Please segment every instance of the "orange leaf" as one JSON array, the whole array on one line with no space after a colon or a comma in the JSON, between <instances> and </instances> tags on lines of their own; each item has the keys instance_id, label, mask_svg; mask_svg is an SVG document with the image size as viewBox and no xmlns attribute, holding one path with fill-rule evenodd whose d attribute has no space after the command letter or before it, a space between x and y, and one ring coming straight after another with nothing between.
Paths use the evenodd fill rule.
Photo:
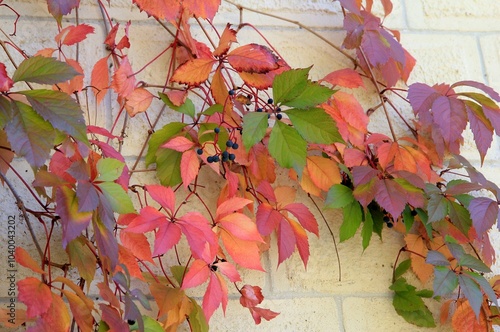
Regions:
<instances>
[{"instance_id":1,"label":"orange leaf","mask_svg":"<svg viewBox=\"0 0 500 332\"><path fill-rule=\"evenodd\" d=\"M15 328L19 327L23 324L25 324L28 320L26 316L26 310L15 308L15 312L12 312L8 309L0 309L0 323L1 323L7 328ZM4 306L9 307L10 304L7 304ZM15 302L10 302L11 304L14 303L15 305Z\"/></svg>"},{"instance_id":2,"label":"orange leaf","mask_svg":"<svg viewBox=\"0 0 500 332\"><path fill-rule=\"evenodd\" d=\"M440 322L441 324L445 324L447 322L450 312L450 305L452 302L452 300L448 300L444 302L440 309Z\"/></svg>"},{"instance_id":3,"label":"orange leaf","mask_svg":"<svg viewBox=\"0 0 500 332\"><path fill-rule=\"evenodd\" d=\"M27 305L27 318L33 318L38 317L48 311L52 303L52 294L49 287L44 283L38 279L33 277L29 277L24 279L17 282L19 293L18 297L20 301Z\"/></svg>"},{"instance_id":4,"label":"orange leaf","mask_svg":"<svg viewBox=\"0 0 500 332\"><path fill-rule=\"evenodd\" d=\"M186 189L190 184L196 177L198 175L200 164L197 154L194 150L189 150L182 153L180 168L181 166L181 176L183 184Z\"/></svg>"},{"instance_id":5,"label":"orange leaf","mask_svg":"<svg viewBox=\"0 0 500 332\"><path fill-rule=\"evenodd\" d=\"M152 259L152 255L150 245L145 235L140 233L124 232L120 232L120 238L122 245L131 251L134 255L136 257L141 260L150 262L150 263L154 264Z\"/></svg>"},{"instance_id":6,"label":"orange leaf","mask_svg":"<svg viewBox=\"0 0 500 332\"><path fill-rule=\"evenodd\" d=\"M321 189L317 187L317 185L312 181L311 177L307 168L306 167L303 171L302 176L300 180L300 184L302 189L309 194L314 195L312 196L320 197L321 193ZM291 168L290 172L294 172L293 168L292 170Z\"/></svg>"},{"instance_id":7,"label":"orange leaf","mask_svg":"<svg viewBox=\"0 0 500 332\"><path fill-rule=\"evenodd\" d=\"M144 278L140 269L137 261L134 255L130 250L125 247L121 245L118 245L118 251L119 259L120 263L125 265L127 268L130 275L139 279L144 280ZM117 270L121 271L123 270L121 266L117 264Z\"/></svg>"},{"instance_id":8,"label":"orange leaf","mask_svg":"<svg viewBox=\"0 0 500 332\"><path fill-rule=\"evenodd\" d=\"M29 329L28 332L35 331L48 332L55 331L69 331L71 324L71 319L68 311L66 305L60 296L50 292L49 297L52 303L48 311L37 318L36 325Z\"/></svg>"},{"instance_id":9,"label":"orange leaf","mask_svg":"<svg viewBox=\"0 0 500 332\"><path fill-rule=\"evenodd\" d=\"M229 214L242 209L246 206L252 203L252 201L250 200L239 197L233 197L221 203L217 208L216 215L216 219L219 219L224 217Z\"/></svg>"},{"instance_id":10,"label":"orange leaf","mask_svg":"<svg viewBox=\"0 0 500 332\"><path fill-rule=\"evenodd\" d=\"M278 68L278 60L276 57L267 47L253 43L242 46L235 49L228 54L227 59L231 66L238 72L261 73L265 73Z\"/></svg>"},{"instance_id":11,"label":"orange leaf","mask_svg":"<svg viewBox=\"0 0 500 332\"><path fill-rule=\"evenodd\" d=\"M235 30L230 28L231 24L228 23L220 38L218 47L214 50L213 55L217 57L223 55L227 53L230 47L233 42L237 42L236 36L236 32Z\"/></svg>"},{"instance_id":12,"label":"orange leaf","mask_svg":"<svg viewBox=\"0 0 500 332\"><path fill-rule=\"evenodd\" d=\"M194 146L194 143L190 140L183 136L176 136L160 147L162 148L166 148L174 150L180 152L184 152L190 149Z\"/></svg>"},{"instance_id":13,"label":"orange leaf","mask_svg":"<svg viewBox=\"0 0 500 332\"><path fill-rule=\"evenodd\" d=\"M328 191L330 187L341 182L341 178L339 169L337 165L333 160L319 156L308 156L307 159L307 169L310 177L314 184L324 191Z\"/></svg>"},{"instance_id":14,"label":"orange leaf","mask_svg":"<svg viewBox=\"0 0 500 332\"><path fill-rule=\"evenodd\" d=\"M452 326L455 332L476 332L491 331L492 329L491 323L488 322L485 315L484 310L480 310L479 320L477 320L475 314L468 301L461 301L457 303L457 308L452 318Z\"/></svg>"},{"instance_id":15,"label":"orange leaf","mask_svg":"<svg viewBox=\"0 0 500 332\"><path fill-rule=\"evenodd\" d=\"M232 110L233 103L229 96L228 92L228 88L223 77L221 71L220 66L215 72L212 79L212 83L210 86L211 93L214 98L215 102L219 104L229 108Z\"/></svg>"},{"instance_id":16,"label":"orange leaf","mask_svg":"<svg viewBox=\"0 0 500 332\"><path fill-rule=\"evenodd\" d=\"M80 64L75 60L71 59L67 59L66 62L74 68L80 74L75 76L75 77L70 80L66 82L59 83L58 86L61 90L62 91L68 94L72 94L76 92L80 92L82 90L83 86L83 75L84 73L82 68Z\"/></svg>"},{"instance_id":17,"label":"orange leaf","mask_svg":"<svg viewBox=\"0 0 500 332\"><path fill-rule=\"evenodd\" d=\"M74 293L64 290L62 291L66 297L69 303L71 311L76 322L79 328L83 332L92 332L93 330L94 320L91 311L82 299Z\"/></svg>"},{"instance_id":18,"label":"orange leaf","mask_svg":"<svg viewBox=\"0 0 500 332\"><path fill-rule=\"evenodd\" d=\"M148 109L154 97L149 91L143 88L136 88L126 99L125 108L130 117L134 117L136 114L144 112Z\"/></svg>"},{"instance_id":19,"label":"orange leaf","mask_svg":"<svg viewBox=\"0 0 500 332\"><path fill-rule=\"evenodd\" d=\"M96 100L98 104L103 100L108 90L109 84L109 74L107 60L109 58L105 57L97 61L91 73L91 83L92 89L96 97Z\"/></svg>"},{"instance_id":20,"label":"orange leaf","mask_svg":"<svg viewBox=\"0 0 500 332\"><path fill-rule=\"evenodd\" d=\"M127 56L125 56L121 62L119 67L114 74L111 86L117 93L121 97L127 97L134 91L135 85L135 76L133 76L133 72Z\"/></svg>"},{"instance_id":21,"label":"orange leaf","mask_svg":"<svg viewBox=\"0 0 500 332\"><path fill-rule=\"evenodd\" d=\"M179 91L181 90L173 90L166 92L166 94L171 102L176 106L180 106L185 103L187 96L187 91L185 90Z\"/></svg>"},{"instance_id":22,"label":"orange leaf","mask_svg":"<svg viewBox=\"0 0 500 332\"><path fill-rule=\"evenodd\" d=\"M221 2L220 0L183 0L183 7L189 10L194 16L199 17L205 19L212 20L217 12Z\"/></svg>"},{"instance_id":23,"label":"orange leaf","mask_svg":"<svg viewBox=\"0 0 500 332\"><path fill-rule=\"evenodd\" d=\"M349 68L338 70L330 73L321 80L325 81L333 85L337 85L348 88L353 88L364 87L363 81L359 73L354 70Z\"/></svg>"},{"instance_id":24,"label":"orange leaf","mask_svg":"<svg viewBox=\"0 0 500 332\"><path fill-rule=\"evenodd\" d=\"M76 26L71 25L61 30L57 36L56 34L55 40L58 44L60 42L64 45L70 46L85 40L87 35L94 32L94 28L86 24L81 24Z\"/></svg>"},{"instance_id":25,"label":"orange leaf","mask_svg":"<svg viewBox=\"0 0 500 332\"><path fill-rule=\"evenodd\" d=\"M216 61L213 59L202 58L190 60L181 65L174 73L171 79L172 82L175 82L187 84L191 86L196 86L206 81L208 78L213 66Z\"/></svg>"},{"instance_id":26,"label":"orange leaf","mask_svg":"<svg viewBox=\"0 0 500 332\"><path fill-rule=\"evenodd\" d=\"M26 250L20 247L16 247L15 252L15 260L21 265L32 270L33 272L42 274L46 274L46 272L40 268L39 264L35 262L35 261Z\"/></svg>"},{"instance_id":27,"label":"orange leaf","mask_svg":"<svg viewBox=\"0 0 500 332\"><path fill-rule=\"evenodd\" d=\"M426 263L423 257L427 256L428 249L424 242L423 238L419 235L415 234L407 234L405 237L405 241L409 250L418 254L410 253L411 262L411 266L414 273L416 274L420 281L424 283L428 280L433 273L433 266ZM422 255L422 257L416 254Z\"/></svg>"},{"instance_id":28,"label":"orange leaf","mask_svg":"<svg viewBox=\"0 0 500 332\"><path fill-rule=\"evenodd\" d=\"M150 284L150 291L158 306L158 313L159 321L163 322L165 327L173 326L173 330L165 330L168 331L176 331L176 326L184 321L186 317L191 313L193 306L183 290L176 288L169 287L165 285L157 283Z\"/></svg>"},{"instance_id":29,"label":"orange leaf","mask_svg":"<svg viewBox=\"0 0 500 332\"><path fill-rule=\"evenodd\" d=\"M53 48L43 48L45 49L38 50L34 55L34 56L38 56L38 55L46 57L52 57L52 54L57 50Z\"/></svg>"},{"instance_id":30,"label":"orange leaf","mask_svg":"<svg viewBox=\"0 0 500 332\"><path fill-rule=\"evenodd\" d=\"M147 14L159 19L165 19L169 21L175 20L178 15L181 8L180 1L164 0L133 0L134 3L138 5L139 9L142 11L146 11Z\"/></svg>"},{"instance_id":31,"label":"orange leaf","mask_svg":"<svg viewBox=\"0 0 500 332\"><path fill-rule=\"evenodd\" d=\"M248 241L237 238L237 237L225 230L221 230L220 237L227 251L234 261L236 263L246 268L255 270L264 271L261 264L260 259L260 251L257 242L253 241Z\"/></svg>"}]
</instances>

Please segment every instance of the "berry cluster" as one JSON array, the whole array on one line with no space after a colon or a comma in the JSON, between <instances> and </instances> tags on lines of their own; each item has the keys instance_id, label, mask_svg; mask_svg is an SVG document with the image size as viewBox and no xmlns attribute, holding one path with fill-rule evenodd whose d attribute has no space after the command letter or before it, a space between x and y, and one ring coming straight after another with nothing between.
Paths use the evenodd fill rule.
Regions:
<instances>
[{"instance_id":1,"label":"berry cluster","mask_svg":"<svg viewBox=\"0 0 500 332\"><path fill-rule=\"evenodd\" d=\"M238 143L233 141L234 140L228 140L225 145L228 148L224 151L223 151L214 155L210 156L207 157L207 163L212 163L221 161L224 162L234 161L236 157L234 153L231 153L227 150L228 149L231 149L236 150L240 147ZM202 155L203 154L203 150L204 149L200 148L196 151L198 155ZM217 127L213 129L216 134L220 133L220 129L221 128Z\"/></svg>"}]
</instances>

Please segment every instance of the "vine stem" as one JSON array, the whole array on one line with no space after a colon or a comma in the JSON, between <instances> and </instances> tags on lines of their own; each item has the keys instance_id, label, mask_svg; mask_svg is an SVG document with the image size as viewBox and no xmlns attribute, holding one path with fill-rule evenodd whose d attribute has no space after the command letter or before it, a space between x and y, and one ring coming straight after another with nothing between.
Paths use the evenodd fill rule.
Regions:
<instances>
[{"instance_id":1,"label":"vine stem","mask_svg":"<svg viewBox=\"0 0 500 332\"><path fill-rule=\"evenodd\" d=\"M341 267L341 262L335 237L332 230L325 217L321 210L310 194L308 192L308 196L312 203L313 203L317 210L320 214L324 222L328 229L333 241L337 259L338 263L339 275L339 283L341 280L341 274L342 276Z\"/></svg>"},{"instance_id":2,"label":"vine stem","mask_svg":"<svg viewBox=\"0 0 500 332\"><path fill-rule=\"evenodd\" d=\"M44 256L43 251L36 236L32 226L27 212L23 202L15 189L12 184L2 172L0 172L0 178L6 183L16 200L16 204L21 211L24 218L30 234L34 243L38 253L42 261L44 260Z\"/></svg>"},{"instance_id":3,"label":"vine stem","mask_svg":"<svg viewBox=\"0 0 500 332\"><path fill-rule=\"evenodd\" d=\"M289 19L276 15L264 12L254 9L241 5L235 3L229 0L223 0L226 2L238 8L240 11L245 10L259 14L277 19L283 21L294 24L300 28L305 30L312 34L339 52L350 60L358 68L359 64L356 59L349 54L340 47L336 45L309 27L304 25L298 21L293 20Z\"/></svg>"},{"instance_id":4,"label":"vine stem","mask_svg":"<svg viewBox=\"0 0 500 332\"><path fill-rule=\"evenodd\" d=\"M369 63L365 53L362 47L359 47L360 52L364 60L367 65L370 75L370 78L373 83L379 97L381 101L382 105L388 124L390 130L394 141L394 142L398 141L391 121L389 115L387 108L385 104L386 100L384 96L381 93L381 91L372 69Z\"/></svg>"}]
</instances>

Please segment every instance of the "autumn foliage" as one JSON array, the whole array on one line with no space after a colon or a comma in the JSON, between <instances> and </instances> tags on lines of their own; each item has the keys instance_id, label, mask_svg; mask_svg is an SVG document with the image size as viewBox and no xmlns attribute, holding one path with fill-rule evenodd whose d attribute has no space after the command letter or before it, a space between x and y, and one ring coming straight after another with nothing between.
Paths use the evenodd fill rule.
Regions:
<instances>
[{"instance_id":1,"label":"autumn foliage","mask_svg":"<svg viewBox=\"0 0 500 332\"><path fill-rule=\"evenodd\" d=\"M128 57L130 22L121 26L104 14L107 36L102 42L108 54L94 62L85 77L83 63L66 55L95 31L88 23L68 24L61 17L79 9L79 1L47 0L48 10L54 16L59 32L53 37L53 46L28 56L14 45L24 59L12 73L0 62L0 171L2 182L12 191L28 224L35 220L44 225L46 244L31 232L39 258L18 247L15 260L34 275L18 282L19 300L27 306L21 315L32 331L68 331L74 323L82 331L175 331L182 323L193 331L207 331L211 316L220 307L226 311L229 289L234 287L257 325L279 314L266 307L261 287L244 283L240 272L245 269L264 271L260 256L276 245L279 265L297 252L306 268L310 254L309 237L319 236L318 213L296 199L298 190L306 193L315 202L323 202L324 208L343 210L339 241L349 240L360 230L364 250L374 234L380 236L384 227L404 234L405 243L396 259L392 286L394 308L406 321L427 328L437 325L423 298L441 301L441 324L449 320L456 331L489 330L498 320L497 298L500 294L500 282L483 277L495 260L495 251L486 232L498 223L500 187L488 180L460 154L466 128L471 130L482 162L496 134L500 134L500 95L484 84L472 81L450 82L431 86L421 83L405 84L416 61L399 42L399 32L387 29L372 12L372 1L340 0L344 16L345 39L338 49L352 61L352 67L336 70L319 79L309 77L310 68L291 68L274 47L261 39L245 45L237 42L250 23L228 24L220 30L211 24L221 0L135 0L131 1L173 36L168 45L145 66L166 58L163 83L145 82ZM123 128L142 116L150 126L144 134L145 143L134 162L127 161L121 151L127 140ZM15 156L24 158L33 169L34 182L25 184L36 199L33 207L24 205L10 179L22 176L10 170ZM111 127L96 126L91 113L108 98L120 105ZM367 88L368 84L376 90L381 103L366 111L350 90ZM65 263L51 261L50 250L52 233L62 233L62 247L67 254ZM374 111L386 113L388 129L383 133L368 131L370 116ZM405 120L389 98L403 98L415 116ZM432 290L418 289L402 276L411 270L422 283L432 281ZM391 124L393 115L401 117L407 125L406 135L396 135ZM284 169L297 186L278 185L277 174ZM203 25L207 39L194 39L191 24ZM159 117L170 109L177 119L158 126ZM95 301L87 295L91 285L98 290L102 301ZM147 183L134 175L150 171L156 176ZM381 0L385 17L392 12L391 0ZM151 311L148 294L155 300L158 312ZM70 278L69 268L77 270L79 279ZM202 291L202 301L195 299L193 289ZM98 0L103 13L107 13L106 5Z\"/></svg>"}]
</instances>

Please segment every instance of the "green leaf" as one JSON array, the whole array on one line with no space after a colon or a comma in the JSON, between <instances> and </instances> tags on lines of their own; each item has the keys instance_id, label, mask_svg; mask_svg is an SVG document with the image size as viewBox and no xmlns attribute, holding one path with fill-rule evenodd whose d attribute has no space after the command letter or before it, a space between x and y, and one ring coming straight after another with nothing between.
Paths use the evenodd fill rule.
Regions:
<instances>
[{"instance_id":1,"label":"green leaf","mask_svg":"<svg viewBox=\"0 0 500 332\"><path fill-rule=\"evenodd\" d=\"M419 310L425 307L423 300L416 294L415 289L410 291L396 291L394 295L393 302L394 307L398 310L405 311L412 311Z\"/></svg>"},{"instance_id":2,"label":"green leaf","mask_svg":"<svg viewBox=\"0 0 500 332\"><path fill-rule=\"evenodd\" d=\"M480 260L476 258L469 254L465 254L458 260L458 265L470 268L481 272L490 273L491 271L489 267L484 263Z\"/></svg>"},{"instance_id":3,"label":"green leaf","mask_svg":"<svg viewBox=\"0 0 500 332\"><path fill-rule=\"evenodd\" d=\"M135 210L131 200L127 193L121 186L116 183L112 182L103 182L96 185L101 189L103 194L110 204L113 210L114 211L120 214L123 214L135 212Z\"/></svg>"},{"instance_id":4,"label":"green leaf","mask_svg":"<svg viewBox=\"0 0 500 332\"><path fill-rule=\"evenodd\" d=\"M443 220L446 216L448 212L449 200L441 194L432 194L429 199L427 208L428 214L428 222L435 222Z\"/></svg>"},{"instance_id":5,"label":"green leaf","mask_svg":"<svg viewBox=\"0 0 500 332\"><path fill-rule=\"evenodd\" d=\"M413 225L414 221L414 217L412 214L412 212L408 204L407 204L402 214L405 227L406 231L409 232Z\"/></svg>"},{"instance_id":6,"label":"green leaf","mask_svg":"<svg viewBox=\"0 0 500 332\"><path fill-rule=\"evenodd\" d=\"M177 106L172 103L166 94L159 92L159 96L164 103L171 109L180 113L185 114L189 116L194 119L195 115L195 107L193 103L190 99L186 99L186 100L181 106Z\"/></svg>"},{"instance_id":7,"label":"green leaf","mask_svg":"<svg viewBox=\"0 0 500 332\"><path fill-rule=\"evenodd\" d=\"M107 323L101 320L98 325L98 329L97 332L106 332L110 330L110 328L107 324Z\"/></svg>"},{"instance_id":8,"label":"green leaf","mask_svg":"<svg viewBox=\"0 0 500 332\"><path fill-rule=\"evenodd\" d=\"M283 72L276 76L273 82L273 95L275 104L286 103L284 102L290 101L296 98L303 92L307 85L308 81L308 74L310 70L310 66L309 68L298 69L294 69Z\"/></svg>"},{"instance_id":9,"label":"green leaf","mask_svg":"<svg viewBox=\"0 0 500 332\"><path fill-rule=\"evenodd\" d=\"M336 125L332 118L321 108L314 108L306 110L294 109L285 111L295 128L305 140L312 143L325 144L329 144L335 142L343 142L343 140L339 133Z\"/></svg>"},{"instance_id":10,"label":"green leaf","mask_svg":"<svg viewBox=\"0 0 500 332\"><path fill-rule=\"evenodd\" d=\"M190 327L192 332L208 332L209 330L208 324L202 309L195 300L190 298L191 301L193 305L193 308L189 316Z\"/></svg>"},{"instance_id":11,"label":"green leaf","mask_svg":"<svg viewBox=\"0 0 500 332\"><path fill-rule=\"evenodd\" d=\"M342 208L355 201L352 189L341 184L336 184L331 187L328 192L325 200L324 207L327 208Z\"/></svg>"},{"instance_id":12,"label":"green leaf","mask_svg":"<svg viewBox=\"0 0 500 332\"><path fill-rule=\"evenodd\" d=\"M31 90L18 92L21 94L25 95L33 108L39 114L46 120L51 123L53 127L62 131L70 135L74 138L84 143L88 144L85 121L83 115L83 113L78 103L67 94L62 92L43 89Z\"/></svg>"},{"instance_id":13,"label":"green leaf","mask_svg":"<svg viewBox=\"0 0 500 332\"><path fill-rule=\"evenodd\" d=\"M51 124L46 121L29 106L23 103L17 101L12 103L12 120L6 125L5 130L12 148L18 156L25 157L29 164L34 167L41 167L48 158L54 142L55 136L55 131Z\"/></svg>"},{"instance_id":14,"label":"green leaf","mask_svg":"<svg viewBox=\"0 0 500 332\"><path fill-rule=\"evenodd\" d=\"M432 298L434 293L433 292L432 290L424 289L422 290L416 291L416 295L420 296L418 297L428 298Z\"/></svg>"},{"instance_id":15,"label":"green leaf","mask_svg":"<svg viewBox=\"0 0 500 332\"><path fill-rule=\"evenodd\" d=\"M0 96L0 128L4 128L6 124L12 117L12 107L10 101L6 98L2 96Z\"/></svg>"},{"instance_id":16,"label":"green leaf","mask_svg":"<svg viewBox=\"0 0 500 332\"><path fill-rule=\"evenodd\" d=\"M160 146L168 140L173 136L179 133L186 125L186 124L179 122L171 122L159 130L152 134L148 143L148 150L145 158L146 166L156 162L156 154Z\"/></svg>"},{"instance_id":17,"label":"green leaf","mask_svg":"<svg viewBox=\"0 0 500 332\"><path fill-rule=\"evenodd\" d=\"M309 108L317 106L317 105L325 102L331 97L334 92L333 90L329 88L316 83L308 82L304 90L297 97L282 104L290 107L301 108Z\"/></svg>"},{"instance_id":18,"label":"green leaf","mask_svg":"<svg viewBox=\"0 0 500 332\"><path fill-rule=\"evenodd\" d=\"M369 210L365 210L365 219L363 224L362 233L362 242L363 250L365 250L368 246L370 242L372 236L373 230L373 220L371 214Z\"/></svg>"},{"instance_id":19,"label":"green leaf","mask_svg":"<svg viewBox=\"0 0 500 332\"><path fill-rule=\"evenodd\" d=\"M144 326L144 332L163 332L165 331L161 325L157 321L150 317L145 315L143 315L142 318L143 318Z\"/></svg>"},{"instance_id":20,"label":"green leaf","mask_svg":"<svg viewBox=\"0 0 500 332\"><path fill-rule=\"evenodd\" d=\"M339 234L340 238L340 243L354 236L361 223L362 219L362 211L361 207L356 200L343 208L343 212L344 220L340 228Z\"/></svg>"},{"instance_id":21,"label":"green leaf","mask_svg":"<svg viewBox=\"0 0 500 332\"><path fill-rule=\"evenodd\" d=\"M22 62L16 70L12 78L14 82L23 81L44 84L54 84L67 81L80 74L73 67L66 63L59 61L54 58L40 56L36 56L27 59Z\"/></svg>"},{"instance_id":22,"label":"green leaf","mask_svg":"<svg viewBox=\"0 0 500 332\"><path fill-rule=\"evenodd\" d=\"M472 279L468 277L463 275L459 275L458 280L460 287L461 291L468 300L477 318L479 318L479 314L483 300L483 295L480 289L478 284Z\"/></svg>"},{"instance_id":23,"label":"green leaf","mask_svg":"<svg viewBox=\"0 0 500 332\"><path fill-rule=\"evenodd\" d=\"M79 236L68 243L66 250L70 258L71 265L77 268L79 274L87 283L89 285L91 284L94 278L96 270L96 264L97 260L94 254L86 244L87 240L83 236Z\"/></svg>"},{"instance_id":24,"label":"green leaf","mask_svg":"<svg viewBox=\"0 0 500 332\"><path fill-rule=\"evenodd\" d=\"M384 215L380 209L372 209L371 204L368 206L374 223L373 228L374 233L378 234L380 238L381 240L382 238L382 231L384 227L385 223L383 219Z\"/></svg>"},{"instance_id":25,"label":"green leaf","mask_svg":"<svg viewBox=\"0 0 500 332\"><path fill-rule=\"evenodd\" d=\"M434 269L435 278L434 276L433 286L434 296L444 296L450 294L458 285L458 280L457 276L454 271L450 270L450 268L443 266L436 266Z\"/></svg>"},{"instance_id":26,"label":"green leaf","mask_svg":"<svg viewBox=\"0 0 500 332\"><path fill-rule=\"evenodd\" d=\"M402 277L400 277L396 279L396 281L388 288L396 292L402 292L415 291L416 289L415 287L407 283L406 279Z\"/></svg>"},{"instance_id":27,"label":"green leaf","mask_svg":"<svg viewBox=\"0 0 500 332\"><path fill-rule=\"evenodd\" d=\"M295 129L277 120L271 132L268 148L270 153L282 167L289 168L293 167L298 174L301 174L303 169L306 165L307 143L299 134Z\"/></svg>"},{"instance_id":28,"label":"green leaf","mask_svg":"<svg viewBox=\"0 0 500 332\"><path fill-rule=\"evenodd\" d=\"M124 163L116 159L112 158L103 158L98 161L96 166L98 171L99 175L96 179L96 181L113 181L120 177L123 171Z\"/></svg>"},{"instance_id":29,"label":"green leaf","mask_svg":"<svg viewBox=\"0 0 500 332\"><path fill-rule=\"evenodd\" d=\"M435 327L436 325L433 318L432 314L428 308L425 306L419 310L411 311L404 311L396 308L396 312L406 320L407 322L420 327Z\"/></svg>"},{"instance_id":30,"label":"green leaf","mask_svg":"<svg viewBox=\"0 0 500 332\"><path fill-rule=\"evenodd\" d=\"M252 112L246 114L243 118L243 128L242 137L243 143L247 151L255 144L263 139L266 133L268 126L268 118L267 113L261 112Z\"/></svg>"},{"instance_id":31,"label":"green leaf","mask_svg":"<svg viewBox=\"0 0 500 332\"><path fill-rule=\"evenodd\" d=\"M214 104L204 111L201 113L204 115L210 116L216 113L223 113L224 108L223 107L222 105L218 104Z\"/></svg>"},{"instance_id":32,"label":"green leaf","mask_svg":"<svg viewBox=\"0 0 500 332\"><path fill-rule=\"evenodd\" d=\"M408 271L411 266L411 259L406 259L399 264L395 271L394 278L397 279L401 277L406 271Z\"/></svg>"},{"instance_id":33,"label":"green leaf","mask_svg":"<svg viewBox=\"0 0 500 332\"><path fill-rule=\"evenodd\" d=\"M174 265L176 266L171 266L170 269L175 280L177 281L178 285L181 285L182 283L183 278L186 272L186 267L184 266Z\"/></svg>"},{"instance_id":34,"label":"green leaf","mask_svg":"<svg viewBox=\"0 0 500 332\"><path fill-rule=\"evenodd\" d=\"M429 219L428 215L426 211L420 208L418 208L414 210L416 210L419 217L421 221L427 232L428 237L431 239L433 238L433 232L432 227L428 220Z\"/></svg>"},{"instance_id":35,"label":"green leaf","mask_svg":"<svg viewBox=\"0 0 500 332\"><path fill-rule=\"evenodd\" d=\"M449 216L452 222L464 235L468 236L469 229L472 225L472 221L469 212L466 208L459 204L453 201L449 201Z\"/></svg>"},{"instance_id":36,"label":"green leaf","mask_svg":"<svg viewBox=\"0 0 500 332\"><path fill-rule=\"evenodd\" d=\"M182 181L180 169L180 165L182 156L182 153L170 149L162 148L157 151L156 163L157 167L156 168L157 176L161 184L165 186L170 186L172 187L178 184Z\"/></svg>"}]
</instances>

